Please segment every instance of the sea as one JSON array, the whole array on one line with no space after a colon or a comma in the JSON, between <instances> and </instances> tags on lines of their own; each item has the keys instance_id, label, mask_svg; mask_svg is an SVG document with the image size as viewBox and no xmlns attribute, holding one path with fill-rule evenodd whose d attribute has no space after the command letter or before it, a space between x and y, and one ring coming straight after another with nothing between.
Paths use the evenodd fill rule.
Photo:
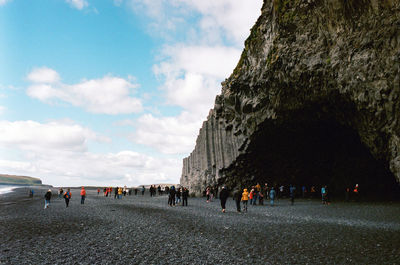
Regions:
<instances>
[{"instance_id":1,"label":"sea","mask_svg":"<svg viewBox=\"0 0 400 265\"><path fill-rule=\"evenodd\" d=\"M4 185L0 185L0 195L12 192L13 189L17 188L17 186Z\"/></svg>"}]
</instances>

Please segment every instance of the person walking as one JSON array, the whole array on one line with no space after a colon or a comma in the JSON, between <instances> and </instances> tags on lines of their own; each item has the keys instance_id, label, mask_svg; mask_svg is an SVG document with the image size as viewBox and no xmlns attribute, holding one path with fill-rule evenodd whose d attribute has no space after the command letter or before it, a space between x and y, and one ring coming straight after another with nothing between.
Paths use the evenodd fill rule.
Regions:
<instances>
[{"instance_id":1,"label":"person walking","mask_svg":"<svg viewBox=\"0 0 400 265\"><path fill-rule=\"evenodd\" d=\"M229 191L228 191L226 186L223 186L222 189L219 194L220 202L221 202L222 212L225 213L226 209L226 203L227 199L229 196Z\"/></svg>"},{"instance_id":2,"label":"person walking","mask_svg":"<svg viewBox=\"0 0 400 265\"><path fill-rule=\"evenodd\" d=\"M82 186L80 194L81 196L81 204L84 204L85 199L86 195L86 191L84 187Z\"/></svg>"},{"instance_id":3,"label":"person walking","mask_svg":"<svg viewBox=\"0 0 400 265\"><path fill-rule=\"evenodd\" d=\"M66 192L65 192L63 196L65 200L66 206L67 207L69 207L69 202L72 196L71 195L70 188L68 188Z\"/></svg>"},{"instance_id":4,"label":"person walking","mask_svg":"<svg viewBox=\"0 0 400 265\"><path fill-rule=\"evenodd\" d=\"M182 206L185 206L185 202L187 207L187 205L189 193L188 189L185 187L184 186L182 193Z\"/></svg>"},{"instance_id":5,"label":"person walking","mask_svg":"<svg viewBox=\"0 0 400 265\"><path fill-rule=\"evenodd\" d=\"M240 203L241 202L242 194L240 190L241 189L239 189L235 191L233 195L233 200L235 200L237 211L237 212L241 212L241 208Z\"/></svg>"},{"instance_id":6,"label":"person walking","mask_svg":"<svg viewBox=\"0 0 400 265\"><path fill-rule=\"evenodd\" d=\"M248 201L249 199L249 194L247 190L248 189L244 189L243 194L242 192L242 197L241 199L243 203L243 211L246 212L247 212Z\"/></svg>"},{"instance_id":7,"label":"person walking","mask_svg":"<svg viewBox=\"0 0 400 265\"><path fill-rule=\"evenodd\" d=\"M45 200L45 202L44 209L48 208L50 204L50 200L52 196L52 194L51 189L49 189L44 196Z\"/></svg>"},{"instance_id":8,"label":"person walking","mask_svg":"<svg viewBox=\"0 0 400 265\"><path fill-rule=\"evenodd\" d=\"M269 193L270 201L270 205L273 206L274 206L274 201L276 197L276 192L274 188L275 187L271 187L271 189Z\"/></svg>"}]
</instances>

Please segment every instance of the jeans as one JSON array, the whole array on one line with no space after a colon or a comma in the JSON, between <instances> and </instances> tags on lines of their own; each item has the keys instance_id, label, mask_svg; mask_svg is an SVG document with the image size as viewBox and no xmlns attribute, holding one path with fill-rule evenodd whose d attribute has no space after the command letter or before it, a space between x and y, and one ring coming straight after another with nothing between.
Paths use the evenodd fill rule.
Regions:
<instances>
[{"instance_id":1,"label":"jeans","mask_svg":"<svg viewBox=\"0 0 400 265\"><path fill-rule=\"evenodd\" d=\"M243 202L243 209L246 213L247 212L247 208L248 202L249 201L245 200Z\"/></svg>"},{"instance_id":2,"label":"jeans","mask_svg":"<svg viewBox=\"0 0 400 265\"><path fill-rule=\"evenodd\" d=\"M182 201L182 206L185 206L185 203L187 207L187 200L188 202L187 198L184 197Z\"/></svg>"},{"instance_id":3,"label":"jeans","mask_svg":"<svg viewBox=\"0 0 400 265\"><path fill-rule=\"evenodd\" d=\"M44 209L48 208L48 207L50 204L50 200L45 200L45 204Z\"/></svg>"},{"instance_id":4,"label":"jeans","mask_svg":"<svg viewBox=\"0 0 400 265\"><path fill-rule=\"evenodd\" d=\"M85 196L83 194L81 197L81 204L84 204L85 198Z\"/></svg>"}]
</instances>

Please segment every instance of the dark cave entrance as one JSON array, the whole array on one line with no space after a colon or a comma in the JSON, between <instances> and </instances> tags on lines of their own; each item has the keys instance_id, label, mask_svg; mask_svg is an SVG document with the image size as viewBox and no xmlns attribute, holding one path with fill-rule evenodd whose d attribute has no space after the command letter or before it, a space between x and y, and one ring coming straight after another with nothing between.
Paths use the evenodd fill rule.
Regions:
<instances>
[{"instance_id":1,"label":"dark cave entrance","mask_svg":"<svg viewBox=\"0 0 400 265\"><path fill-rule=\"evenodd\" d=\"M247 186L258 182L262 185L268 183L275 186L280 185L288 186L289 184L296 185L298 195L303 184L309 190L311 186L315 186L318 194L322 185L327 185L331 196L336 199L344 199L347 186L352 190L355 184L359 184L361 198L375 200L400 200L400 187L385 163L374 158L368 149L361 141L357 133L349 127L339 123L332 117L325 115L317 114L313 109L292 114L282 124L264 124L252 140L248 153L241 162L243 171L239 174L245 175L246 182L241 184Z\"/></svg>"}]
</instances>

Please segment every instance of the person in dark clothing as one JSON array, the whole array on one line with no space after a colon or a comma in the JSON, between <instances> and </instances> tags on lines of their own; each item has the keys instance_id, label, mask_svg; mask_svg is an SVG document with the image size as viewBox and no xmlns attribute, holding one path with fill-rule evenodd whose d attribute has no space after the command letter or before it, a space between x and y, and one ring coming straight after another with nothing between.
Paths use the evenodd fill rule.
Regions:
<instances>
[{"instance_id":1,"label":"person in dark clothing","mask_svg":"<svg viewBox=\"0 0 400 265\"><path fill-rule=\"evenodd\" d=\"M136 196L138 192L138 189L136 188L134 190Z\"/></svg>"},{"instance_id":2,"label":"person in dark clothing","mask_svg":"<svg viewBox=\"0 0 400 265\"><path fill-rule=\"evenodd\" d=\"M220 192L219 197L221 202L222 212L225 213L225 208L227 207L225 207L228 196L229 198L229 193L226 187L227 186L223 186L221 191Z\"/></svg>"},{"instance_id":3,"label":"person in dark clothing","mask_svg":"<svg viewBox=\"0 0 400 265\"><path fill-rule=\"evenodd\" d=\"M185 206L185 202L187 207L187 203L189 194L189 190L185 187L184 189L183 187L182 196L182 206Z\"/></svg>"},{"instance_id":4,"label":"person in dark clothing","mask_svg":"<svg viewBox=\"0 0 400 265\"><path fill-rule=\"evenodd\" d=\"M159 196L163 195L162 194L161 189L161 187L160 184L157 188Z\"/></svg>"},{"instance_id":5,"label":"person in dark clothing","mask_svg":"<svg viewBox=\"0 0 400 265\"><path fill-rule=\"evenodd\" d=\"M69 206L69 202L71 198L71 194L70 189L70 188L67 189L67 193L66 191L63 196L65 200L66 206L67 207Z\"/></svg>"},{"instance_id":6,"label":"person in dark clothing","mask_svg":"<svg viewBox=\"0 0 400 265\"><path fill-rule=\"evenodd\" d=\"M116 199L118 195L118 187L116 187L114 193L114 199Z\"/></svg>"},{"instance_id":7,"label":"person in dark clothing","mask_svg":"<svg viewBox=\"0 0 400 265\"><path fill-rule=\"evenodd\" d=\"M291 185L290 186L289 191L290 193L291 205L294 205L295 195L296 187Z\"/></svg>"},{"instance_id":8,"label":"person in dark clothing","mask_svg":"<svg viewBox=\"0 0 400 265\"><path fill-rule=\"evenodd\" d=\"M234 199L236 204L237 210L237 212L241 212L241 208L240 204L242 196L242 194L240 190L241 189L239 189L235 191L233 195L233 201Z\"/></svg>"},{"instance_id":9,"label":"person in dark clothing","mask_svg":"<svg viewBox=\"0 0 400 265\"><path fill-rule=\"evenodd\" d=\"M142 185L141 191L142 197L144 195L145 191L145 187L143 186Z\"/></svg>"},{"instance_id":10,"label":"person in dark clothing","mask_svg":"<svg viewBox=\"0 0 400 265\"><path fill-rule=\"evenodd\" d=\"M181 201L181 188L178 188L176 192L176 205L180 205L179 204Z\"/></svg>"},{"instance_id":11,"label":"person in dark clothing","mask_svg":"<svg viewBox=\"0 0 400 265\"><path fill-rule=\"evenodd\" d=\"M44 209L48 208L50 204L50 200L52 195L51 189L49 189L44 196L45 200L45 204Z\"/></svg>"},{"instance_id":12,"label":"person in dark clothing","mask_svg":"<svg viewBox=\"0 0 400 265\"><path fill-rule=\"evenodd\" d=\"M171 186L171 188L169 190L168 202L169 206L175 206L175 199L176 191L174 186Z\"/></svg>"}]
</instances>

